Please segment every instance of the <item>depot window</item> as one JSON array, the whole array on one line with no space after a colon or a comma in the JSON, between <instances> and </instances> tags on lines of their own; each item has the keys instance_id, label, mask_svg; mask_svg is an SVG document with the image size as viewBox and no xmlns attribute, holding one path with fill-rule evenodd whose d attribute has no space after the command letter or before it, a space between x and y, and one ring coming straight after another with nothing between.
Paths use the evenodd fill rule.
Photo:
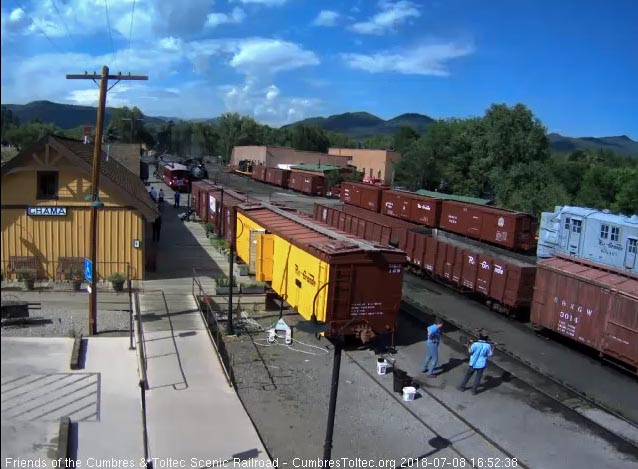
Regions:
<instances>
[{"instance_id":1,"label":"depot window","mask_svg":"<svg viewBox=\"0 0 638 469\"><path fill-rule=\"evenodd\" d=\"M58 172L37 172L37 194L36 198L40 200L49 200L58 198Z\"/></svg>"},{"instance_id":2,"label":"depot window","mask_svg":"<svg viewBox=\"0 0 638 469\"><path fill-rule=\"evenodd\" d=\"M628 252L631 254L636 254L638 250L638 239L629 239L628 242Z\"/></svg>"},{"instance_id":3,"label":"depot window","mask_svg":"<svg viewBox=\"0 0 638 469\"><path fill-rule=\"evenodd\" d=\"M601 227L600 239L608 239L609 235L609 225L602 224Z\"/></svg>"},{"instance_id":4,"label":"depot window","mask_svg":"<svg viewBox=\"0 0 638 469\"><path fill-rule=\"evenodd\" d=\"M619 241L620 235L620 228L618 227L612 227L611 232L611 241Z\"/></svg>"},{"instance_id":5,"label":"depot window","mask_svg":"<svg viewBox=\"0 0 638 469\"><path fill-rule=\"evenodd\" d=\"M569 230L570 228L570 224L571 220L568 216L566 219L565 217L565 221L564 228L565 230Z\"/></svg>"}]
</instances>

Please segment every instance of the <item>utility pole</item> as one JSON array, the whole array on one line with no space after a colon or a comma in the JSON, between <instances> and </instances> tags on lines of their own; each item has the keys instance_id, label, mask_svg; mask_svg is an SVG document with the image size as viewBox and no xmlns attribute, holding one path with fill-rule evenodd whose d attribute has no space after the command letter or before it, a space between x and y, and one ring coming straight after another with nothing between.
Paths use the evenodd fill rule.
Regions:
<instances>
[{"instance_id":1,"label":"utility pole","mask_svg":"<svg viewBox=\"0 0 638 469\"><path fill-rule=\"evenodd\" d=\"M103 65L101 76L96 73L90 75L86 72L83 74L70 74L66 75L66 79L91 79L97 84L97 79L100 80L99 88L100 88L93 159L91 194L90 250L90 258L92 265L91 281L89 299L89 335L97 335L97 235L98 207L103 206L99 199L99 189L100 159L102 148L102 142L105 106L107 93L110 88L107 88L109 80L118 80L111 86L114 86L122 80L148 80L148 76L141 76L123 75L120 73L116 75L109 75L109 68Z\"/></svg>"}]
</instances>

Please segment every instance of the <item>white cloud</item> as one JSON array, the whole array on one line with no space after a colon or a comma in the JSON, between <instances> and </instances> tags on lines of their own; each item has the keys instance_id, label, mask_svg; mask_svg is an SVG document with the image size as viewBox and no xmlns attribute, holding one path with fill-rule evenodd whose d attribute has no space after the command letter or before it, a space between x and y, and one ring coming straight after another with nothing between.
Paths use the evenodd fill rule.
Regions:
<instances>
[{"instance_id":1,"label":"white cloud","mask_svg":"<svg viewBox=\"0 0 638 469\"><path fill-rule=\"evenodd\" d=\"M247 74L252 74L256 72L268 72L272 74L283 71L296 69L304 66L319 65L319 60L314 52L306 50L295 44L290 42L272 39L257 38L244 40L239 42L237 51L229 62L231 66Z\"/></svg>"},{"instance_id":2,"label":"white cloud","mask_svg":"<svg viewBox=\"0 0 638 469\"><path fill-rule=\"evenodd\" d=\"M303 119L307 112L318 107L320 101L310 98L305 98L281 96L280 91L275 85L263 86L262 81L256 77L248 77L242 85L228 85L220 87L226 111L251 115L260 122L276 126L281 125Z\"/></svg>"},{"instance_id":3,"label":"white cloud","mask_svg":"<svg viewBox=\"0 0 638 469\"><path fill-rule=\"evenodd\" d=\"M286 0L230 0L235 2L239 2L243 4L259 4L267 6L280 6L286 3L288 1Z\"/></svg>"},{"instance_id":4,"label":"white cloud","mask_svg":"<svg viewBox=\"0 0 638 469\"><path fill-rule=\"evenodd\" d=\"M221 24L237 24L241 23L245 19L246 15L244 11L240 8L235 7L230 14L218 13L212 13L208 15L206 23L206 27L215 27Z\"/></svg>"},{"instance_id":5,"label":"white cloud","mask_svg":"<svg viewBox=\"0 0 638 469\"><path fill-rule=\"evenodd\" d=\"M336 26L337 22L341 15L337 12L329 10L322 10L318 15L313 22L314 25L319 26L323 26L327 27Z\"/></svg>"},{"instance_id":6,"label":"white cloud","mask_svg":"<svg viewBox=\"0 0 638 469\"><path fill-rule=\"evenodd\" d=\"M383 35L388 32L397 30L398 26L411 18L415 18L420 16L420 11L416 4L406 0L401 0L395 3L388 1L381 1L379 5L382 10L366 21L353 24L350 29L358 33L363 34Z\"/></svg>"},{"instance_id":7,"label":"white cloud","mask_svg":"<svg viewBox=\"0 0 638 469\"><path fill-rule=\"evenodd\" d=\"M346 53L341 55L348 66L354 69L362 70L372 73L395 72L393 73L422 75L445 76L449 75L446 65L449 60L471 54L473 50L472 45L460 45L452 43L438 44L422 45L405 51L384 51L373 54L367 54Z\"/></svg>"}]
</instances>

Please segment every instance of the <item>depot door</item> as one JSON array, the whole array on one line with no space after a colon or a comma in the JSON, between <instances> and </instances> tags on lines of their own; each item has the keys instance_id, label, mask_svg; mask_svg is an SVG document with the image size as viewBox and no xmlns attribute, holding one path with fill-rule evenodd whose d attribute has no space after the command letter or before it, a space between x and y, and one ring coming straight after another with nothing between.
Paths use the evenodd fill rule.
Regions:
<instances>
[{"instance_id":1,"label":"depot door","mask_svg":"<svg viewBox=\"0 0 638 469\"><path fill-rule=\"evenodd\" d=\"M577 255L580 251L580 241L582 229L582 219L578 219L572 217L569 225L568 244L568 248L567 252L571 255Z\"/></svg>"},{"instance_id":2,"label":"depot door","mask_svg":"<svg viewBox=\"0 0 638 469\"><path fill-rule=\"evenodd\" d=\"M625 259L624 264L625 268L632 270L636 266L636 262L638 246L638 238L632 238L627 238Z\"/></svg>"}]
</instances>

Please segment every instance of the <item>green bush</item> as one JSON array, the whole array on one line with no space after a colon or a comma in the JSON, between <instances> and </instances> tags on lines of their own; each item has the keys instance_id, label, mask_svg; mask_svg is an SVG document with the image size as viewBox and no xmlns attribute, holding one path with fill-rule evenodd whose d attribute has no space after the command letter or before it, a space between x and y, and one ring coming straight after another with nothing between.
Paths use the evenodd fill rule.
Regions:
<instances>
[{"instance_id":1,"label":"green bush","mask_svg":"<svg viewBox=\"0 0 638 469\"><path fill-rule=\"evenodd\" d=\"M214 225L210 223L206 223L204 226L206 232L208 233L212 233L214 230Z\"/></svg>"},{"instance_id":2,"label":"green bush","mask_svg":"<svg viewBox=\"0 0 638 469\"><path fill-rule=\"evenodd\" d=\"M126 280L126 276L122 273L118 272L111 274L108 278L109 281L114 282L122 282Z\"/></svg>"},{"instance_id":3,"label":"green bush","mask_svg":"<svg viewBox=\"0 0 638 469\"><path fill-rule=\"evenodd\" d=\"M35 279L35 277L32 273L28 272L22 272L18 274L18 279L22 281L33 280Z\"/></svg>"},{"instance_id":4,"label":"green bush","mask_svg":"<svg viewBox=\"0 0 638 469\"><path fill-rule=\"evenodd\" d=\"M222 276L215 278L215 284L219 287L230 287L230 279L228 276L222 275ZM236 287L237 287L237 281L236 277L233 276L232 281L233 285L231 286Z\"/></svg>"}]
</instances>

